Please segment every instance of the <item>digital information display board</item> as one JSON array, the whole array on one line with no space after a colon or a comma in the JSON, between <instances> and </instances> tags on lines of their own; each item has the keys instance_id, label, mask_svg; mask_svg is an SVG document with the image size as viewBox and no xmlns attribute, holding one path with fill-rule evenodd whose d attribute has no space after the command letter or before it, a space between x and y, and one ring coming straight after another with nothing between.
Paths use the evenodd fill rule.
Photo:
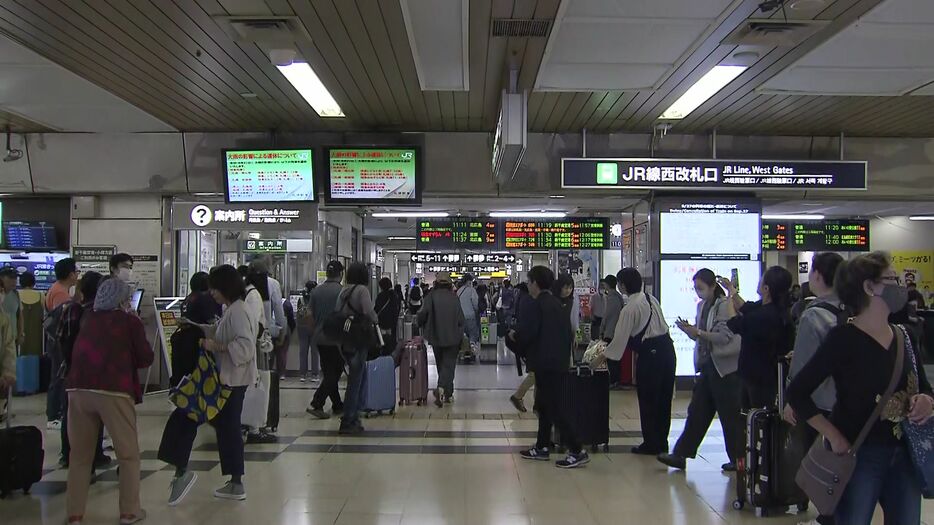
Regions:
<instances>
[{"instance_id":1,"label":"digital information display board","mask_svg":"<svg viewBox=\"0 0 934 525\"><path fill-rule=\"evenodd\" d=\"M388 200L394 204L420 204L418 157L418 150L413 147L398 147L394 148L328 148L328 180L325 197L327 202L352 204L369 203L386 204Z\"/></svg>"},{"instance_id":2,"label":"digital information display board","mask_svg":"<svg viewBox=\"0 0 934 525\"><path fill-rule=\"evenodd\" d=\"M527 220L504 220L503 225L504 249L595 249L600 250L609 249L609 229L608 218L563 218L561 219Z\"/></svg>"},{"instance_id":3,"label":"digital information display board","mask_svg":"<svg viewBox=\"0 0 934 525\"><path fill-rule=\"evenodd\" d=\"M4 226L6 241L6 247L11 250L52 250L57 248L57 238L54 226L44 222L33 223L23 222L6 222Z\"/></svg>"},{"instance_id":4,"label":"digital information display board","mask_svg":"<svg viewBox=\"0 0 934 525\"><path fill-rule=\"evenodd\" d=\"M497 247L500 243L499 224L495 219L487 218L479 218L456 217L452 218L420 219L417 226L417 247L421 249L438 249L471 248L484 249Z\"/></svg>"},{"instance_id":5,"label":"digital information display board","mask_svg":"<svg viewBox=\"0 0 934 525\"><path fill-rule=\"evenodd\" d=\"M225 150L225 175L226 199L229 203L313 202L316 196L313 172L313 154L311 149L289 149L285 150Z\"/></svg>"},{"instance_id":6,"label":"digital information display board","mask_svg":"<svg viewBox=\"0 0 934 525\"><path fill-rule=\"evenodd\" d=\"M867 190L867 163L863 161L794 161L691 159L587 158L563 158L562 163L562 188L615 189L648 189L725 190L735 189L782 190L796 189L807 190Z\"/></svg>"},{"instance_id":7,"label":"digital information display board","mask_svg":"<svg viewBox=\"0 0 934 525\"><path fill-rule=\"evenodd\" d=\"M659 215L660 259L658 280L660 301L675 344L677 360L676 375L681 376L694 376L693 356L695 343L674 326L679 316L695 324L699 299L694 290L693 275L701 269L706 267L719 276L730 278L735 272L739 281L739 289L746 298L755 296L761 272L761 203L753 200L738 200L696 199L679 201L671 199L656 201L655 210Z\"/></svg>"},{"instance_id":8,"label":"digital information display board","mask_svg":"<svg viewBox=\"0 0 934 525\"><path fill-rule=\"evenodd\" d=\"M762 221L762 249L777 251L802 251L868 252L870 244L869 220L857 219L839 219L841 220Z\"/></svg>"}]
</instances>

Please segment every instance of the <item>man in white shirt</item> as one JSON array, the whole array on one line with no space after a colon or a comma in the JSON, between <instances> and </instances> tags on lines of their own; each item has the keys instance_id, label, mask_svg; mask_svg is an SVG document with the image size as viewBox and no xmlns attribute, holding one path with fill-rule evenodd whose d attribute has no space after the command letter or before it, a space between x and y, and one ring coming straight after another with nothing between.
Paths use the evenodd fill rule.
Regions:
<instances>
[{"instance_id":1,"label":"man in white shirt","mask_svg":"<svg viewBox=\"0 0 934 525\"><path fill-rule=\"evenodd\" d=\"M636 375L643 443L633 448L631 453L654 456L668 451L668 435L670 430L672 397L674 388L676 360L673 343L660 305L655 298L643 292L643 278L635 268L625 268L617 274L620 291L628 295L628 302L623 308L616 324L613 338L606 348L605 355L606 360L621 360L627 347L633 348L638 356Z\"/></svg>"}]
</instances>

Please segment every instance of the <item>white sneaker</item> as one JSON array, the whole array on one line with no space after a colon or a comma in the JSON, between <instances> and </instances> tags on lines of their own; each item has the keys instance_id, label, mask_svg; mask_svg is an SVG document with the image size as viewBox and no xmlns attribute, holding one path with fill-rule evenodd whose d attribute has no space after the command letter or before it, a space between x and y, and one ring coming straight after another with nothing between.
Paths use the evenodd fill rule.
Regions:
<instances>
[{"instance_id":1,"label":"white sneaker","mask_svg":"<svg viewBox=\"0 0 934 525\"><path fill-rule=\"evenodd\" d=\"M47 430L54 431L60 431L62 427L62 421L60 420L51 420L53 421L48 421L47 426Z\"/></svg>"}]
</instances>

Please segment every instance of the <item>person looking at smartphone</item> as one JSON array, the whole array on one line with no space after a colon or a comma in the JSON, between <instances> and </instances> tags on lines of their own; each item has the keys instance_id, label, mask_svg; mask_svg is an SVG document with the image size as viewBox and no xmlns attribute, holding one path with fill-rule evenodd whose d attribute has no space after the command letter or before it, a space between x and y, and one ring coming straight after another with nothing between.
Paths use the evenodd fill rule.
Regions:
<instances>
[{"instance_id":1,"label":"person looking at smartphone","mask_svg":"<svg viewBox=\"0 0 934 525\"><path fill-rule=\"evenodd\" d=\"M792 276L785 268L774 266L765 271L758 288L761 301L747 302L739 294L736 287L736 279L718 278L718 282L724 289L730 299L727 303L728 327L733 333L742 336L738 365L738 370L743 383L742 404L744 409L771 407L776 401L778 390L777 368L778 358L788 353L793 343L793 329L790 316L790 292Z\"/></svg>"},{"instance_id":2,"label":"person looking at smartphone","mask_svg":"<svg viewBox=\"0 0 934 525\"><path fill-rule=\"evenodd\" d=\"M849 323L833 328L821 346L788 387L789 402L799 421L806 421L820 433L835 453L843 455L848 453L894 375L899 377L893 396L883 409L880 420L874 421L866 439L856 453L855 469L834 514L836 523L851 525L870 525L877 504L881 505L885 524L916 525L921 521L921 487L899 424L904 418L915 424L925 423L934 413L934 402L931 386L922 366L914 367L913 362L922 363L918 349L914 348L914 360L906 352L901 370L894 370L898 351L897 326L889 324L890 313L901 311L908 299L907 288L901 286L887 254L875 251L841 263L834 286L840 299L855 315ZM812 396L828 378L833 378L837 396L829 418L823 414Z\"/></svg>"},{"instance_id":3,"label":"person looking at smartphone","mask_svg":"<svg viewBox=\"0 0 934 525\"><path fill-rule=\"evenodd\" d=\"M740 413L741 380L737 372L741 338L731 332L727 326L729 317L725 292L717 283L713 270L705 268L698 271L693 277L694 289L699 299L695 326L680 317L675 326L695 342L694 363L697 374L684 429L671 454L664 453L657 456L658 461L673 468L685 470L687 458L695 458L699 447L715 415L719 415L720 423L723 430L726 451L730 461L722 466L723 471L736 471L736 460L743 455L743 419Z\"/></svg>"}]
</instances>

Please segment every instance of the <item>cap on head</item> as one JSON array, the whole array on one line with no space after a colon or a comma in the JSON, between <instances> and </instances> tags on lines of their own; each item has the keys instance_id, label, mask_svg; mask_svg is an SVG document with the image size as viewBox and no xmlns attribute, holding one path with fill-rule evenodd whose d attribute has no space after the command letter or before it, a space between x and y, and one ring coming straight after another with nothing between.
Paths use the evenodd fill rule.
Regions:
<instances>
[{"instance_id":1,"label":"cap on head","mask_svg":"<svg viewBox=\"0 0 934 525\"><path fill-rule=\"evenodd\" d=\"M435 284L452 284L453 281L449 272L437 272L435 278Z\"/></svg>"}]
</instances>

